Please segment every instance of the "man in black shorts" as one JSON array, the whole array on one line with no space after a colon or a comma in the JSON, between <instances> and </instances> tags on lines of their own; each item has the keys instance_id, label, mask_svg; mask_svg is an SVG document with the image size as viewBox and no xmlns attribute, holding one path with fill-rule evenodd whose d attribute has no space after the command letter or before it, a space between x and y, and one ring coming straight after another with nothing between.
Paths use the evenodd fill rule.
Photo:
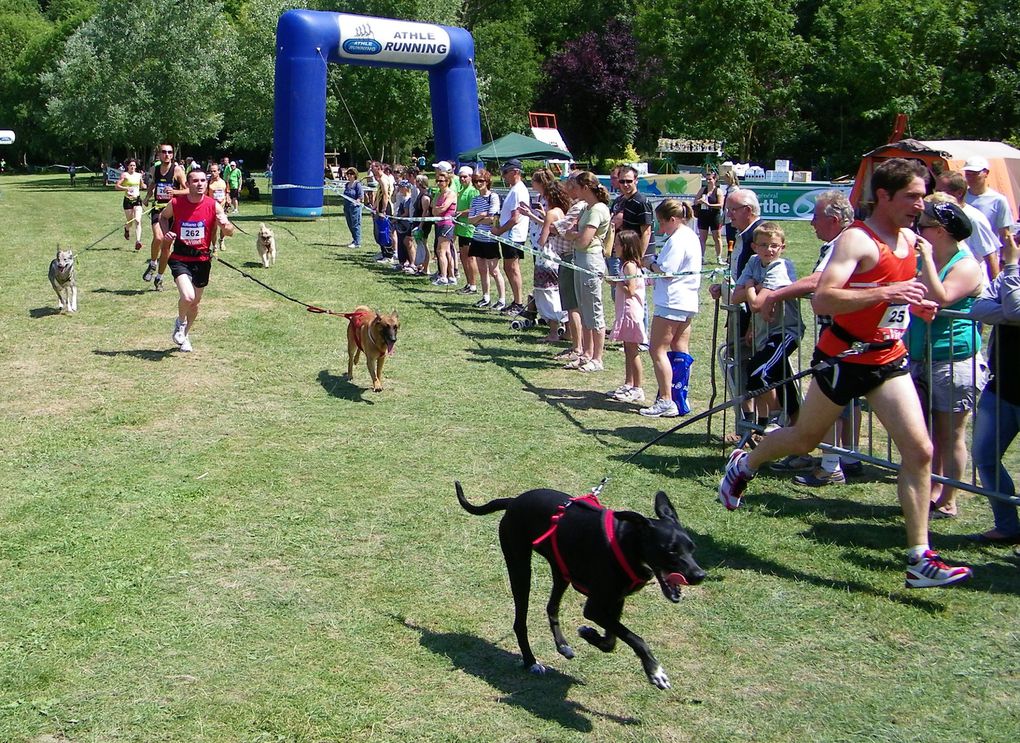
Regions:
<instances>
[{"instance_id":1,"label":"man in black shorts","mask_svg":"<svg viewBox=\"0 0 1020 743\"><path fill-rule=\"evenodd\" d=\"M520 263L524 256L523 247L527 240L529 218L518 209L518 204L530 204L530 194L521 177L522 165L518 159L510 159L503 164L501 172L504 181L510 189L501 206L500 216L492 229L492 234L505 237L520 247L514 247L504 243L500 244L505 275L510 284L513 299L511 305L505 309L506 314L515 315L523 311L522 276Z\"/></svg>"},{"instance_id":2,"label":"man in black shorts","mask_svg":"<svg viewBox=\"0 0 1020 743\"><path fill-rule=\"evenodd\" d=\"M795 426L771 431L750 454L738 449L731 454L718 490L718 498L729 511L739 508L747 485L762 465L790 454L806 454L816 446L854 397L865 396L899 451L898 496L904 517L908 544L906 586L912 588L948 586L969 579L971 569L946 565L929 546L928 523L932 449L919 400L908 372L904 335L911 312L932 316L938 305L925 299L926 287L915 278L917 236L910 228L923 210L925 192L924 167L915 161L893 158L876 168L872 177L874 208L868 220L855 222L838 237L818 284L813 301L815 313L831 315L833 322L819 337L814 363L832 359L834 365L816 372ZM852 355L835 360L841 353L853 351Z\"/></svg>"},{"instance_id":3,"label":"man in black shorts","mask_svg":"<svg viewBox=\"0 0 1020 743\"><path fill-rule=\"evenodd\" d=\"M163 232L160 226L160 216L164 208L169 204L173 197L189 193L183 168L174 162L174 147L168 143L162 143L158 149L160 163L150 170L148 188L142 205L147 207L151 198L155 197L155 203L150 213L152 229L152 240L150 248L150 258L142 275L143 281L153 281L153 288L158 291L162 290L162 271L157 271L163 239Z\"/></svg>"},{"instance_id":4,"label":"man in black shorts","mask_svg":"<svg viewBox=\"0 0 1020 743\"><path fill-rule=\"evenodd\" d=\"M190 338L204 290L208 284L211 264L210 246L215 242L217 229L221 230L224 236L233 236L235 229L226 216L224 207L206 194L207 176L200 168L188 173L186 195L174 197L159 215L162 238L160 276L168 264L179 291L178 314L171 337L184 353L192 351ZM171 231L172 224L178 232Z\"/></svg>"}]
</instances>

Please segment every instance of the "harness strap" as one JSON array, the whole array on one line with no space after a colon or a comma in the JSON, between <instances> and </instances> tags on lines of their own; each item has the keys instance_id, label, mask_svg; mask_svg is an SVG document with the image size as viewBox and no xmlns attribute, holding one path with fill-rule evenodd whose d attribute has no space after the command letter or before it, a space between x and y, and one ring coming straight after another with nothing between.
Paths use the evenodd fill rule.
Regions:
<instances>
[{"instance_id":1,"label":"harness strap","mask_svg":"<svg viewBox=\"0 0 1020 743\"><path fill-rule=\"evenodd\" d=\"M896 338L878 342L867 342L863 341L835 322L828 326L830 330L836 337L849 345L860 344L866 345L868 351L874 351L885 350L891 348L897 343Z\"/></svg>"},{"instance_id":2,"label":"harness strap","mask_svg":"<svg viewBox=\"0 0 1020 743\"><path fill-rule=\"evenodd\" d=\"M359 329L365 324L365 319L370 313L363 310L361 311L341 314L350 321L354 326L355 331L354 335L356 346L360 352L365 353Z\"/></svg>"},{"instance_id":3,"label":"harness strap","mask_svg":"<svg viewBox=\"0 0 1020 743\"><path fill-rule=\"evenodd\" d=\"M572 498L567 502L560 505L550 519L551 523L550 528L531 543L534 549L547 540L550 541L554 561L563 578L582 594L589 595L588 589L571 578L567 564L558 546L557 531L567 508L576 502L580 501L595 509L603 511L602 523L604 532L611 551L624 573L631 580L630 591L642 586L648 581L639 577L628 562L616 537L615 528L614 511L602 506L596 494L592 492L584 495Z\"/></svg>"},{"instance_id":4,"label":"harness strap","mask_svg":"<svg viewBox=\"0 0 1020 743\"><path fill-rule=\"evenodd\" d=\"M645 584L647 581L640 578L634 571L628 562L616 538L615 527L614 514L612 510L606 509L603 518L603 523L605 534L611 550L620 566L626 575L631 581L630 589L632 590Z\"/></svg>"}]
</instances>

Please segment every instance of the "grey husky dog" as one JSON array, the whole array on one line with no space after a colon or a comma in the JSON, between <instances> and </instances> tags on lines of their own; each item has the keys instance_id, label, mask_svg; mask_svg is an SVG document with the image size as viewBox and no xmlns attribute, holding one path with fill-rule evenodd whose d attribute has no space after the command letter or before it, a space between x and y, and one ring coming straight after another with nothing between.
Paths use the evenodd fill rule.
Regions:
<instances>
[{"instance_id":1,"label":"grey husky dog","mask_svg":"<svg viewBox=\"0 0 1020 743\"><path fill-rule=\"evenodd\" d=\"M58 248L56 256L50 263L48 274L49 280L58 298L58 309L73 313L77 311L77 290L74 254L71 249L63 250Z\"/></svg>"}]
</instances>

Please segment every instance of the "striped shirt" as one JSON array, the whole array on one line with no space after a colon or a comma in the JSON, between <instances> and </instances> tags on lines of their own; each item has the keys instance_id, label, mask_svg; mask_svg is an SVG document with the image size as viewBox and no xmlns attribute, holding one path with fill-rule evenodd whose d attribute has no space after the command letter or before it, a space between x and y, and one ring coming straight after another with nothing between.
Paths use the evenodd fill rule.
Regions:
<instances>
[{"instance_id":1,"label":"striped shirt","mask_svg":"<svg viewBox=\"0 0 1020 743\"><path fill-rule=\"evenodd\" d=\"M487 214L490 216L498 215L500 211L500 200L498 194L491 192L485 196L479 195L472 199L468 215L469 219L480 215ZM491 224L483 221L475 226L473 239L482 242L495 242L491 234Z\"/></svg>"}]
</instances>

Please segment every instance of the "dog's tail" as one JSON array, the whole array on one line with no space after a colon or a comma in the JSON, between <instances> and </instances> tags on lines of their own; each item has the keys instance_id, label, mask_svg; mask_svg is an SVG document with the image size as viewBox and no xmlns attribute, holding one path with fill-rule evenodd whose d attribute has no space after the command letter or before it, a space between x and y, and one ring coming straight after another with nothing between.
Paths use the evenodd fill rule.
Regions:
<instances>
[{"instance_id":1,"label":"dog's tail","mask_svg":"<svg viewBox=\"0 0 1020 743\"><path fill-rule=\"evenodd\" d=\"M461 506L468 512L474 515L486 515L498 511L505 510L513 499L511 498L505 498L495 499L487 503L480 506L474 505L467 501L462 487L459 481L455 481L455 486L458 500Z\"/></svg>"}]
</instances>

